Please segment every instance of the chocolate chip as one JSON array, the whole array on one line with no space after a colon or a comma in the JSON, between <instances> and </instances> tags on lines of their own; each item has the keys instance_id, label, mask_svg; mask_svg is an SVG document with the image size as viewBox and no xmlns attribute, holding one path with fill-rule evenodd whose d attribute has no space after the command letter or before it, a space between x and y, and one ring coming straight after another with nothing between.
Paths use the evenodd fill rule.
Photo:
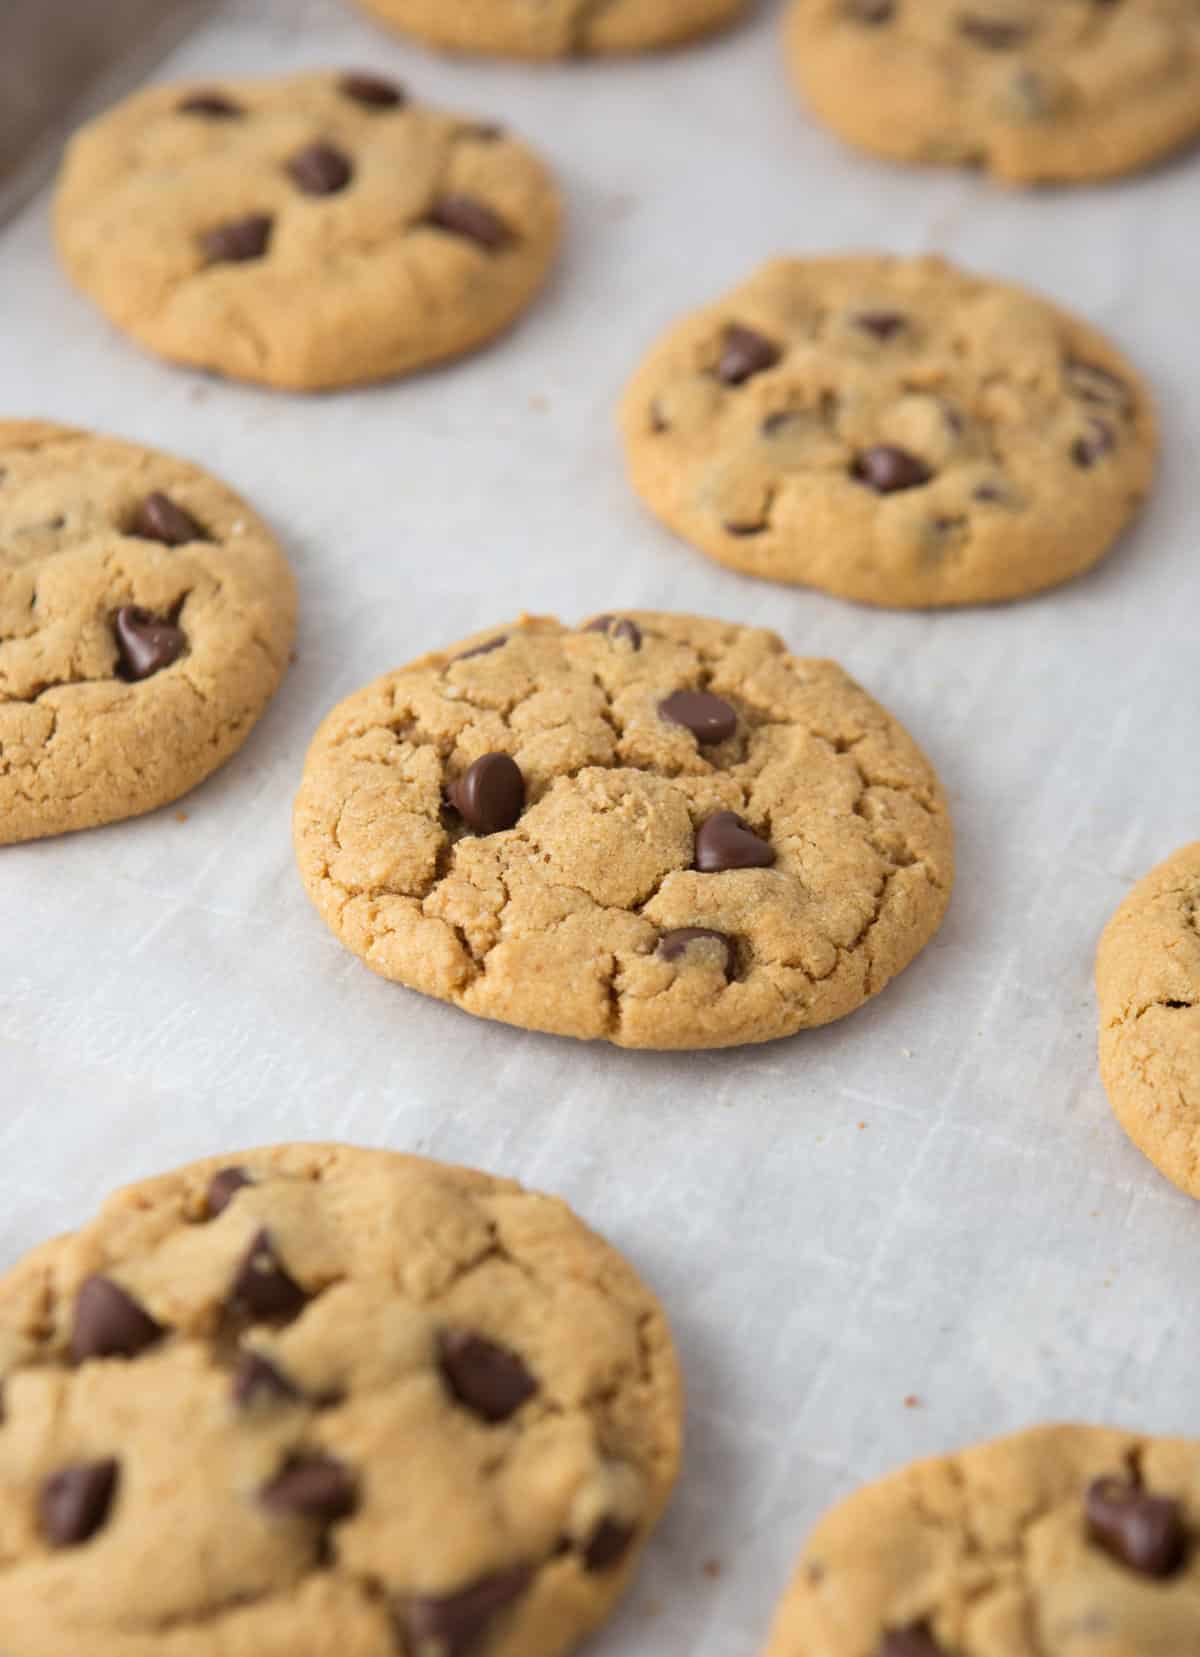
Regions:
<instances>
[{"instance_id":1,"label":"chocolate chip","mask_svg":"<svg viewBox=\"0 0 1200 1657\"><path fill-rule=\"evenodd\" d=\"M884 343L908 328L907 320L902 314L894 312L865 312L857 314L851 319L856 327Z\"/></svg>"},{"instance_id":2,"label":"chocolate chip","mask_svg":"<svg viewBox=\"0 0 1200 1657\"><path fill-rule=\"evenodd\" d=\"M449 194L436 198L426 219L429 224L474 243L488 252L498 251L513 240L512 232L502 219L490 208L476 198L462 194Z\"/></svg>"},{"instance_id":3,"label":"chocolate chip","mask_svg":"<svg viewBox=\"0 0 1200 1657\"><path fill-rule=\"evenodd\" d=\"M489 753L476 760L459 780L448 784L446 792L450 804L458 811L469 828L479 834L491 834L511 828L521 815L525 801L525 782L519 767L506 753Z\"/></svg>"},{"instance_id":4,"label":"chocolate chip","mask_svg":"<svg viewBox=\"0 0 1200 1657\"><path fill-rule=\"evenodd\" d=\"M843 9L847 17L856 22L870 26L880 26L891 21L895 13L895 0L844 0Z\"/></svg>"},{"instance_id":5,"label":"chocolate chip","mask_svg":"<svg viewBox=\"0 0 1200 1657\"><path fill-rule=\"evenodd\" d=\"M404 89L394 82L385 78L366 73L348 73L341 79L340 88L344 95L356 102L372 110L389 110L403 107L408 101Z\"/></svg>"},{"instance_id":6,"label":"chocolate chip","mask_svg":"<svg viewBox=\"0 0 1200 1657\"><path fill-rule=\"evenodd\" d=\"M350 1516L359 1504L356 1480L342 1463L321 1453L294 1457L259 1493L260 1503L270 1512L283 1516L307 1518L330 1524Z\"/></svg>"},{"instance_id":7,"label":"chocolate chip","mask_svg":"<svg viewBox=\"0 0 1200 1657\"><path fill-rule=\"evenodd\" d=\"M963 14L958 21L959 30L965 37L990 50L1010 50L1025 42L1031 33L1030 26L1021 22L981 17L974 14Z\"/></svg>"},{"instance_id":8,"label":"chocolate chip","mask_svg":"<svg viewBox=\"0 0 1200 1657\"><path fill-rule=\"evenodd\" d=\"M485 655L501 648L507 641L507 635L500 635L461 653L455 660L461 661Z\"/></svg>"},{"instance_id":9,"label":"chocolate chip","mask_svg":"<svg viewBox=\"0 0 1200 1657\"><path fill-rule=\"evenodd\" d=\"M1076 440L1072 447L1071 453L1074 463L1082 469L1091 469L1104 457L1116 448L1116 439L1112 428L1103 421L1094 418L1088 422L1088 433Z\"/></svg>"},{"instance_id":10,"label":"chocolate chip","mask_svg":"<svg viewBox=\"0 0 1200 1657\"><path fill-rule=\"evenodd\" d=\"M888 445L877 445L862 452L855 458L851 470L853 477L882 495L922 486L931 481L933 473L919 458L900 448Z\"/></svg>"},{"instance_id":11,"label":"chocolate chip","mask_svg":"<svg viewBox=\"0 0 1200 1657\"><path fill-rule=\"evenodd\" d=\"M195 518L161 491L153 491L141 502L126 532L133 537L159 542L172 548L194 541L206 540L207 536Z\"/></svg>"},{"instance_id":12,"label":"chocolate chip","mask_svg":"<svg viewBox=\"0 0 1200 1657\"><path fill-rule=\"evenodd\" d=\"M134 682L144 680L171 665L183 652L187 642L185 633L173 623L136 606L121 606L113 618L113 628L119 654L118 673L124 679Z\"/></svg>"},{"instance_id":13,"label":"chocolate chip","mask_svg":"<svg viewBox=\"0 0 1200 1657\"><path fill-rule=\"evenodd\" d=\"M897 1630L885 1633L878 1648L877 1657L947 1657L925 1622L902 1630Z\"/></svg>"},{"instance_id":14,"label":"chocolate chip","mask_svg":"<svg viewBox=\"0 0 1200 1657\"><path fill-rule=\"evenodd\" d=\"M768 526L767 519L763 517L754 520L744 521L729 520L723 523L724 532L740 538L746 538L762 533Z\"/></svg>"},{"instance_id":15,"label":"chocolate chip","mask_svg":"<svg viewBox=\"0 0 1200 1657\"><path fill-rule=\"evenodd\" d=\"M222 1213L237 1192L252 1183L249 1177L243 1169L231 1166L220 1170L215 1174L209 1184L206 1195L206 1212L209 1219L215 1218Z\"/></svg>"},{"instance_id":16,"label":"chocolate chip","mask_svg":"<svg viewBox=\"0 0 1200 1657\"><path fill-rule=\"evenodd\" d=\"M1064 366L1064 378L1069 391L1085 402L1104 406L1126 415L1132 412L1134 400L1130 387L1120 378L1099 366L1079 360L1069 360Z\"/></svg>"},{"instance_id":17,"label":"chocolate chip","mask_svg":"<svg viewBox=\"0 0 1200 1657\"><path fill-rule=\"evenodd\" d=\"M1137 1574L1156 1579L1171 1577L1183 1564L1186 1551L1186 1536L1179 1502L1145 1492L1139 1486L1114 1477L1095 1479L1086 1492L1085 1507L1088 1535L1105 1552Z\"/></svg>"},{"instance_id":18,"label":"chocolate chip","mask_svg":"<svg viewBox=\"0 0 1200 1657\"><path fill-rule=\"evenodd\" d=\"M235 263L253 261L267 252L273 228L273 218L265 214L254 214L239 220L229 221L204 232L200 239L202 250L210 263Z\"/></svg>"},{"instance_id":19,"label":"chocolate chip","mask_svg":"<svg viewBox=\"0 0 1200 1657\"><path fill-rule=\"evenodd\" d=\"M633 652L640 650L643 640L641 629L630 619L605 613L587 624L586 631L606 634L611 641L627 643Z\"/></svg>"},{"instance_id":20,"label":"chocolate chip","mask_svg":"<svg viewBox=\"0 0 1200 1657\"><path fill-rule=\"evenodd\" d=\"M726 934L717 930L699 927L682 927L662 933L657 948L657 954L665 960L674 961L681 959L693 943L708 940L720 945L723 951L723 969L727 978L731 975L734 962L734 951L733 940Z\"/></svg>"},{"instance_id":21,"label":"chocolate chip","mask_svg":"<svg viewBox=\"0 0 1200 1657\"><path fill-rule=\"evenodd\" d=\"M299 189L309 195L324 196L338 193L346 187L353 175L353 166L345 153L330 143L317 141L293 155L287 164L287 172Z\"/></svg>"},{"instance_id":22,"label":"chocolate chip","mask_svg":"<svg viewBox=\"0 0 1200 1657\"><path fill-rule=\"evenodd\" d=\"M445 1383L457 1401L489 1423L497 1423L508 1419L526 1400L537 1392L539 1385L520 1357L509 1349L469 1331L447 1330L438 1339L438 1362Z\"/></svg>"},{"instance_id":23,"label":"chocolate chip","mask_svg":"<svg viewBox=\"0 0 1200 1657\"><path fill-rule=\"evenodd\" d=\"M182 98L175 107L178 113L195 115L211 119L233 119L242 117L245 113L244 108L219 92L211 91L200 91Z\"/></svg>"},{"instance_id":24,"label":"chocolate chip","mask_svg":"<svg viewBox=\"0 0 1200 1657\"><path fill-rule=\"evenodd\" d=\"M717 378L727 386L740 386L754 376L772 367L780 361L782 354L781 349L760 333L739 324L732 324L726 328L716 369Z\"/></svg>"},{"instance_id":25,"label":"chocolate chip","mask_svg":"<svg viewBox=\"0 0 1200 1657\"><path fill-rule=\"evenodd\" d=\"M635 1526L606 1517L600 1521L583 1549L583 1563L588 1572L602 1572L615 1566L626 1553L636 1533Z\"/></svg>"},{"instance_id":26,"label":"chocolate chip","mask_svg":"<svg viewBox=\"0 0 1200 1657\"><path fill-rule=\"evenodd\" d=\"M684 727L693 734L699 744L710 745L725 741L735 733L737 728L737 715L735 709L725 701L707 692L682 690L671 693L658 704L658 712L667 721Z\"/></svg>"},{"instance_id":27,"label":"chocolate chip","mask_svg":"<svg viewBox=\"0 0 1200 1657\"><path fill-rule=\"evenodd\" d=\"M258 1402L294 1401L302 1397L299 1389L286 1377L278 1367L260 1354L247 1353L242 1357L234 1376L232 1386L232 1397L237 1407L245 1409Z\"/></svg>"},{"instance_id":28,"label":"chocolate chip","mask_svg":"<svg viewBox=\"0 0 1200 1657\"><path fill-rule=\"evenodd\" d=\"M457 134L459 138L487 143L499 142L506 137L505 129L497 123L492 122L469 123L459 129Z\"/></svg>"},{"instance_id":29,"label":"chocolate chip","mask_svg":"<svg viewBox=\"0 0 1200 1657\"><path fill-rule=\"evenodd\" d=\"M108 1277L96 1274L87 1278L81 1286L75 1302L69 1356L76 1365L93 1358L134 1357L160 1340L166 1332L129 1294Z\"/></svg>"},{"instance_id":30,"label":"chocolate chip","mask_svg":"<svg viewBox=\"0 0 1200 1657\"><path fill-rule=\"evenodd\" d=\"M518 1599L527 1589L534 1575L530 1567L518 1565L486 1577L455 1593L441 1597L426 1596L409 1598L398 1612L402 1632L416 1648L417 1657L424 1657L424 1642L433 1644L440 1657L463 1657L485 1630L492 1617Z\"/></svg>"},{"instance_id":31,"label":"chocolate chip","mask_svg":"<svg viewBox=\"0 0 1200 1657\"><path fill-rule=\"evenodd\" d=\"M68 1466L46 1479L38 1493L38 1515L41 1531L53 1547L75 1546L86 1542L102 1527L108 1518L116 1491L119 1468L116 1460L108 1459Z\"/></svg>"},{"instance_id":32,"label":"chocolate chip","mask_svg":"<svg viewBox=\"0 0 1200 1657\"><path fill-rule=\"evenodd\" d=\"M264 1229L257 1233L239 1267L230 1289L230 1299L235 1308L253 1321L289 1322L300 1314L309 1297L287 1271L278 1258L268 1232Z\"/></svg>"},{"instance_id":33,"label":"chocolate chip","mask_svg":"<svg viewBox=\"0 0 1200 1657\"><path fill-rule=\"evenodd\" d=\"M770 867L776 860L776 851L748 828L743 819L727 809L710 816L695 833L694 867L701 872L714 872L755 867Z\"/></svg>"}]
</instances>

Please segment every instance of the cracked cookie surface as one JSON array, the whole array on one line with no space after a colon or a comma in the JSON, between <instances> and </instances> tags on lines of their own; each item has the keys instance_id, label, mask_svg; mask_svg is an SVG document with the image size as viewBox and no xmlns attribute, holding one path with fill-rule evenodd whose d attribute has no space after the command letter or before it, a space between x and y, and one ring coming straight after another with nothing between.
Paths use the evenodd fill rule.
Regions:
<instances>
[{"instance_id":1,"label":"cracked cookie surface","mask_svg":"<svg viewBox=\"0 0 1200 1657\"><path fill-rule=\"evenodd\" d=\"M283 677L294 634L296 601L292 575L269 529L234 492L190 464L137 445L43 422L0 421L0 845L133 817L174 800L200 782L239 749Z\"/></svg>"},{"instance_id":2,"label":"cracked cookie surface","mask_svg":"<svg viewBox=\"0 0 1200 1657\"><path fill-rule=\"evenodd\" d=\"M546 168L527 148L496 126L453 116L417 102L399 84L364 74L323 73L264 80L156 86L135 95L81 130L68 147L55 202L58 250L73 281L113 323L163 358L294 391L333 388L398 376L474 348L509 326L540 288L558 247L558 195Z\"/></svg>"},{"instance_id":3,"label":"cracked cookie surface","mask_svg":"<svg viewBox=\"0 0 1200 1657\"><path fill-rule=\"evenodd\" d=\"M1128 361L1091 327L1022 289L960 271L939 258L850 257L771 261L720 301L677 324L655 345L625 392L621 414L630 477L638 494L665 524L719 561L752 575L809 585L858 601L897 607L943 606L1018 598L1064 581L1097 563L1136 512L1154 477L1158 429L1148 389Z\"/></svg>"},{"instance_id":4,"label":"cracked cookie surface","mask_svg":"<svg viewBox=\"0 0 1200 1657\"><path fill-rule=\"evenodd\" d=\"M1099 946L1096 971L1099 1008L1100 1070L1114 1111L1125 1132L1161 1172L1193 1197L1200 1197L1200 841L1181 848L1135 886L1108 923Z\"/></svg>"},{"instance_id":5,"label":"cracked cookie surface","mask_svg":"<svg viewBox=\"0 0 1200 1657\"><path fill-rule=\"evenodd\" d=\"M313 740L293 818L298 863L308 893L335 935L377 973L480 1015L531 1029L643 1048L711 1048L772 1039L849 1014L905 967L936 932L949 898L954 853L945 797L931 766L905 731L834 663L793 657L772 632L679 615L634 611L568 628L550 619L522 618L386 675L337 706Z\"/></svg>"},{"instance_id":6,"label":"cracked cookie surface","mask_svg":"<svg viewBox=\"0 0 1200 1657\"><path fill-rule=\"evenodd\" d=\"M37 1250L0 1282L0 1647L15 1657L58 1657L72 1649L103 1657L288 1657L304 1652L363 1657L558 1657L601 1620L624 1588L674 1482L680 1453L681 1390L671 1339L662 1311L628 1264L560 1202L487 1175L396 1153L298 1145L208 1160L117 1193L88 1227Z\"/></svg>"},{"instance_id":7,"label":"cracked cookie surface","mask_svg":"<svg viewBox=\"0 0 1200 1657\"><path fill-rule=\"evenodd\" d=\"M577 54L628 53L670 46L716 30L743 12L750 0L491 0L484 6L476 0L358 0L364 8L386 24L418 36L438 48L545 60Z\"/></svg>"},{"instance_id":8,"label":"cracked cookie surface","mask_svg":"<svg viewBox=\"0 0 1200 1657\"><path fill-rule=\"evenodd\" d=\"M1200 1442L1155 1439L1103 1428L1049 1425L911 1466L859 1491L825 1516L809 1538L766 1647L765 1657L1180 1657L1200 1643Z\"/></svg>"},{"instance_id":9,"label":"cracked cookie surface","mask_svg":"<svg viewBox=\"0 0 1200 1657\"><path fill-rule=\"evenodd\" d=\"M982 166L1006 182L1081 181L1117 176L1146 166L1200 134L1200 9L1195 0L792 0L784 42L792 76L810 107L840 137L872 153L904 161Z\"/></svg>"}]
</instances>

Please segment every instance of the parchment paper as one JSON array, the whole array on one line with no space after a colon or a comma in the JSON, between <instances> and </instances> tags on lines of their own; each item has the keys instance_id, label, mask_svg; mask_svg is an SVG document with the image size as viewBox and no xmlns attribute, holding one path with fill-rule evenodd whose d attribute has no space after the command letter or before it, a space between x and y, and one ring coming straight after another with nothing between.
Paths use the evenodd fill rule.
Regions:
<instances>
[{"instance_id":1,"label":"parchment paper","mask_svg":"<svg viewBox=\"0 0 1200 1657\"><path fill-rule=\"evenodd\" d=\"M384 389L306 401L213 382L153 362L111 332L55 271L41 198L0 236L0 375L4 410L92 425L189 455L247 493L276 524L300 574L303 619L298 663L243 753L179 809L0 855L0 1264L85 1214L109 1187L208 1152L283 1139L342 1138L476 1163L562 1194L639 1263L672 1312L690 1384L689 1451L680 1493L629 1602L594 1648L599 1657L741 1657L756 1650L805 1530L832 1499L904 1460L1049 1417L1109 1420L1159 1432L1198 1430L1199 1216L1122 1138L1096 1075L1091 969L1098 930L1135 877L1200 830L1196 724L1200 413L1200 156L1120 186L1019 196L957 173L901 172L850 156L794 105L780 67L774 7L728 39L656 60L546 68L436 60L334 4L245 0L179 50L168 71L214 77L353 63L400 75L417 93L520 128L556 162L571 205L570 246L547 298L504 343L462 364ZM569 616L633 605L675 607L776 626L798 652L836 656L908 724L935 759L952 797L960 840L959 882L944 932L877 1002L841 1024L783 1043L711 1056L637 1056L488 1025L377 980L336 944L306 902L292 864L289 810L310 732L335 699L417 653L528 608ZM1154 379L1162 401L1167 451L1162 483L1142 524L1094 575L1035 602L958 614L881 614L723 572L652 524L625 486L611 415L622 382L657 331L776 251L940 248L965 263L1030 282L1109 329Z\"/></svg>"}]
</instances>

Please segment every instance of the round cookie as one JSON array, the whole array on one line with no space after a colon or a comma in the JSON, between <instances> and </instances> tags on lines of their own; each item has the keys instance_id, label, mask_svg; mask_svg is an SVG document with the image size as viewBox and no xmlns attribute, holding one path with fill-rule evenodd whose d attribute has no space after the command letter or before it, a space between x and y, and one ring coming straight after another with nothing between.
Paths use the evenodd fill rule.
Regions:
<instances>
[{"instance_id":1,"label":"round cookie","mask_svg":"<svg viewBox=\"0 0 1200 1657\"><path fill-rule=\"evenodd\" d=\"M417 36L436 47L465 52L486 53L529 59L552 59L578 54L607 54L636 52L676 45L721 28L745 10L749 0L489 0L485 5L476 0L359 0L365 9L386 25Z\"/></svg>"},{"instance_id":2,"label":"round cookie","mask_svg":"<svg viewBox=\"0 0 1200 1657\"><path fill-rule=\"evenodd\" d=\"M873 154L909 162L980 165L1008 184L1090 181L1124 174L1148 165L1200 134L1200 10L1189 0L930 0L790 0L784 46L792 77L815 114L842 138Z\"/></svg>"},{"instance_id":3,"label":"round cookie","mask_svg":"<svg viewBox=\"0 0 1200 1657\"><path fill-rule=\"evenodd\" d=\"M1200 1645L1200 1441L1149 1438L1099 1427L1045 1426L905 1468L849 1497L821 1520L808 1541L773 1627L764 1657L1179 1657Z\"/></svg>"},{"instance_id":4,"label":"round cookie","mask_svg":"<svg viewBox=\"0 0 1200 1657\"><path fill-rule=\"evenodd\" d=\"M0 1282L0 1540L0 1648L19 1657L213 1657L281 1657L336 1652L341 1657L559 1657L602 1620L624 1588L677 1475L682 1389L664 1314L628 1264L559 1202L495 1177L388 1152L299 1145L210 1160L117 1193L85 1229L40 1248Z\"/></svg>"},{"instance_id":5,"label":"round cookie","mask_svg":"<svg viewBox=\"0 0 1200 1657\"><path fill-rule=\"evenodd\" d=\"M1102 935L1097 958L1100 1070L1113 1109L1124 1131L1161 1172L1192 1197L1200 1197L1200 841L1180 849L1137 884L1121 904Z\"/></svg>"},{"instance_id":6,"label":"round cookie","mask_svg":"<svg viewBox=\"0 0 1200 1657\"><path fill-rule=\"evenodd\" d=\"M464 120L413 101L396 83L360 74L323 73L199 86L160 85L140 92L84 128L69 145L57 193L55 219L58 248L71 279L121 330L170 360L281 388L308 390L346 386L402 375L476 347L509 326L542 284L558 247L560 212L556 190L542 162L497 126Z\"/></svg>"},{"instance_id":7,"label":"round cookie","mask_svg":"<svg viewBox=\"0 0 1200 1657\"><path fill-rule=\"evenodd\" d=\"M850 257L771 261L721 300L675 325L653 348L624 395L621 418L632 485L658 518L719 561L748 574L809 585L858 601L893 607L943 606L1017 598L1064 581L1097 563L1127 524L1153 481L1158 433L1149 391L1128 361L1091 327L1017 287L967 274L938 258Z\"/></svg>"},{"instance_id":8,"label":"round cookie","mask_svg":"<svg viewBox=\"0 0 1200 1657\"><path fill-rule=\"evenodd\" d=\"M232 491L195 467L134 444L37 421L0 421L0 817L0 845L107 823L150 811L185 794L239 749L286 670L295 628L296 599L292 575L268 527Z\"/></svg>"},{"instance_id":9,"label":"round cookie","mask_svg":"<svg viewBox=\"0 0 1200 1657\"><path fill-rule=\"evenodd\" d=\"M834 663L791 657L774 633L684 616L632 611L571 629L549 619L524 618L384 676L334 709L313 739L295 809L294 836L301 875L311 898L336 936L379 974L483 1016L522 1027L636 1048L707 1049L779 1038L849 1014L905 967L937 931L949 898L954 852L945 798L932 768L906 732Z\"/></svg>"}]
</instances>

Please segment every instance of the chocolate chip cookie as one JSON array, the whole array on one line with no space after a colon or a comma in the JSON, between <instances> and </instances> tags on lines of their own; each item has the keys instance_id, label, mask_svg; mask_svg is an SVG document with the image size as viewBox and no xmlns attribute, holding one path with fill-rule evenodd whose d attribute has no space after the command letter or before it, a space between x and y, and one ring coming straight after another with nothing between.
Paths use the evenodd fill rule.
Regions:
<instances>
[{"instance_id":1,"label":"chocolate chip cookie","mask_svg":"<svg viewBox=\"0 0 1200 1657\"><path fill-rule=\"evenodd\" d=\"M906 161L980 165L1009 184L1095 180L1143 168L1200 134L1200 10L1192 0L792 0L786 28L786 51L793 78L815 114L841 137L874 154Z\"/></svg>"},{"instance_id":2,"label":"chocolate chip cookie","mask_svg":"<svg viewBox=\"0 0 1200 1657\"><path fill-rule=\"evenodd\" d=\"M310 391L390 378L472 349L503 330L528 305L552 263L560 235L557 190L541 162L499 127L432 110L392 81L361 73L326 73L245 82L157 86L139 93L80 131L68 148L54 210L58 247L71 279L120 328L166 359L277 387Z\"/></svg>"},{"instance_id":3,"label":"chocolate chip cookie","mask_svg":"<svg viewBox=\"0 0 1200 1657\"><path fill-rule=\"evenodd\" d=\"M630 53L674 45L721 28L746 9L749 0L489 0L485 5L476 0L359 0L365 9L384 23L417 36L439 48L533 59L550 59L576 54Z\"/></svg>"},{"instance_id":4,"label":"chocolate chip cookie","mask_svg":"<svg viewBox=\"0 0 1200 1657\"><path fill-rule=\"evenodd\" d=\"M1100 1016L1099 1047L1101 1073L1115 1114L1128 1135L1161 1172L1193 1197L1200 1197L1200 841L1181 848L1134 887L1105 928L1099 948L1096 969Z\"/></svg>"},{"instance_id":5,"label":"chocolate chip cookie","mask_svg":"<svg viewBox=\"0 0 1200 1657\"><path fill-rule=\"evenodd\" d=\"M1158 434L1149 391L1129 363L1092 327L1017 287L963 273L939 258L854 257L772 261L719 302L677 324L653 349L624 395L622 423L632 484L657 517L719 561L750 574L813 586L862 602L901 607L943 606L1017 598L1066 580L1098 562L1133 515L1153 480Z\"/></svg>"},{"instance_id":6,"label":"chocolate chip cookie","mask_svg":"<svg viewBox=\"0 0 1200 1657\"><path fill-rule=\"evenodd\" d=\"M0 845L124 819L176 800L239 749L283 677L294 633L296 604L293 577L269 529L235 493L190 464L129 443L41 422L0 422Z\"/></svg>"},{"instance_id":7,"label":"chocolate chip cookie","mask_svg":"<svg viewBox=\"0 0 1200 1657\"><path fill-rule=\"evenodd\" d=\"M119 1192L84 1230L39 1249L0 1282L0 1538L0 1648L16 1657L198 1657L339 1652L346 1657L558 1657L601 1620L624 1588L675 1479L680 1451L681 1386L664 1314L629 1265L558 1201L484 1174L387 1152L300 1145L211 1160Z\"/></svg>"},{"instance_id":8,"label":"chocolate chip cookie","mask_svg":"<svg viewBox=\"0 0 1200 1657\"><path fill-rule=\"evenodd\" d=\"M1200 1441L1156 1439L1100 1428L1049 1425L907 1468L855 1494L826 1516L810 1536L766 1647L766 1657L1179 1657L1200 1647Z\"/></svg>"},{"instance_id":9,"label":"chocolate chip cookie","mask_svg":"<svg viewBox=\"0 0 1200 1657\"><path fill-rule=\"evenodd\" d=\"M314 738L296 805L293 829L301 875L313 902L339 939L377 973L485 1017L537 1030L640 1048L712 1048L773 1039L844 1016L884 987L933 937L950 896L953 856L946 799L930 765L902 728L834 663L792 657L774 633L685 616L631 611L573 627L526 617L386 675L335 708Z\"/></svg>"}]
</instances>

